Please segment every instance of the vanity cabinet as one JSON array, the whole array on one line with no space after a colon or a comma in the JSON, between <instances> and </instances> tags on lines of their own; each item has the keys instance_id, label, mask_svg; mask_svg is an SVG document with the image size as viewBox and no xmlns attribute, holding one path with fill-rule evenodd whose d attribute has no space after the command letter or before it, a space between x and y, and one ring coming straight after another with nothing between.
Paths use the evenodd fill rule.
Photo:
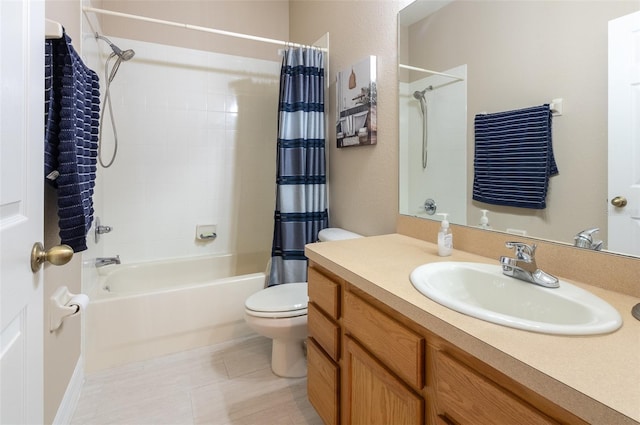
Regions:
<instances>
[{"instance_id":1,"label":"vanity cabinet","mask_svg":"<svg viewBox=\"0 0 640 425\"><path fill-rule=\"evenodd\" d=\"M484 363L337 276L310 262L309 285L308 398L326 424L437 424L441 425L454 424L587 424L581 419Z\"/></svg>"}]
</instances>

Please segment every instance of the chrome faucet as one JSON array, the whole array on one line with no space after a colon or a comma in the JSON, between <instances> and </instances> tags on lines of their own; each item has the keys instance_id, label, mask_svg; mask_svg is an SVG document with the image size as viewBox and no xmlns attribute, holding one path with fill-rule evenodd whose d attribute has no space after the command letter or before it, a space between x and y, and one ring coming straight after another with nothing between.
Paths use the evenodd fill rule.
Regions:
<instances>
[{"instance_id":1,"label":"chrome faucet","mask_svg":"<svg viewBox=\"0 0 640 425\"><path fill-rule=\"evenodd\" d=\"M120 258L118 254L114 257L106 257L102 258L100 257L96 258L95 265L97 267L102 267L108 265L117 264L121 264Z\"/></svg>"},{"instance_id":2,"label":"chrome faucet","mask_svg":"<svg viewBox=\"0 0 640 425\"><path fill-rule=\"evenodd\" d=\"M590 249L599 251L602 249L603 241L593 241L593 237L592 235L600 230L599 228L593 228L591 229L583 230L574 237L574 246L582 248Z\"/></svg>"},{"instance_id":3,"label":"chrome faucet","mask_svg":"<svg viewBox=\"0 0 640 425\"><path fill-rule=\"evenodd\" d=\"M539 269L536 263L535 256L536 244L529 245L519 242L506 242L505 247L515 249L515 258L507 257L503 256L499 258L503 270L503 274L518 279L548 288L559 288L559 280L555 277Z\"/></svg>"}]
</instances>

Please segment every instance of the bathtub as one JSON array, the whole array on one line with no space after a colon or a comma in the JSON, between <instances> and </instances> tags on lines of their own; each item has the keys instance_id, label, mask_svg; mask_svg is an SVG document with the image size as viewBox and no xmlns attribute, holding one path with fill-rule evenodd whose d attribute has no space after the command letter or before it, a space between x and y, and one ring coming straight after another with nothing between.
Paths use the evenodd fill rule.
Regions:
<instances>
[{"instance_id":1,"label":"bathtub","mask_svg":"<svg viewBox=\"0 0 640 425\"><path fill-rule=\"evenodd\" d=\"M221 255L123 265L109 265L98 269L99 276L97 288L91 295L91 301L85 313L85 365L87 373L128 363L244 337L253 334L244 321L244 302L246 298L264 287L268 253L238 255Z\"/></svg>"}]
</instances>

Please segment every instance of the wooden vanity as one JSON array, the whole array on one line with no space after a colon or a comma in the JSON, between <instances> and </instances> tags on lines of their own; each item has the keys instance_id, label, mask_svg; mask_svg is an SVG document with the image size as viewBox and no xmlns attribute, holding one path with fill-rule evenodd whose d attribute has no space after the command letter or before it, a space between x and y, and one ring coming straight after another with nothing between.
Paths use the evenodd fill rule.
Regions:
<instances>
[{"instance_id":1,"label":"wooden vanity","mask_svg":"<svg viewBox=\"0 0 640 425\"><path fill-rule=\"evenodd\" d=\"M409 272L417 266L432 261L493 261L486 258L458 251L444 259L435 255L437 246L398 234L310 245L306 251L310 260L309 278L308 398L326 424L582 424L591 423L612 424L639 423L640 413L640 322L634 323L624 308L637 302L637 298L587 286L623 313L624 327L612 334L587 337L563 337L539 334L508 328L471 318L443 307L418 293L409 282ZM619 347L626 337L631 340L624 350L617 350L612 344ZM626 387L626 395L620 400L620 386ZM609 370L592 370L596 367Z\"/></svg>"}]
</instances>

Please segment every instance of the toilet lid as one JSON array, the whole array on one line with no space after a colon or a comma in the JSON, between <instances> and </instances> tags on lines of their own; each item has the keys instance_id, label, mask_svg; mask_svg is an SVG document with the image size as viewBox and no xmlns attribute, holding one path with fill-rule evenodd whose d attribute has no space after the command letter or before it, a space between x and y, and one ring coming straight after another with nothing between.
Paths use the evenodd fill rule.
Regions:
<instances>
[{"instance_id":1,"label":"toilet lid","mask_svg":"<svg viewBox=\"0 0 640 425\"><path fill-rule=\"evenodd\" d=\"M288 317L306 314L308 299L306 282L300 282L298 283L291 283L278 285L267 288L255 293L246 299L245 306L247 309L257 313L286 313L285 315L279 314L276 316L281 317L285 316Z\"/></svg>"}]
</instances>

